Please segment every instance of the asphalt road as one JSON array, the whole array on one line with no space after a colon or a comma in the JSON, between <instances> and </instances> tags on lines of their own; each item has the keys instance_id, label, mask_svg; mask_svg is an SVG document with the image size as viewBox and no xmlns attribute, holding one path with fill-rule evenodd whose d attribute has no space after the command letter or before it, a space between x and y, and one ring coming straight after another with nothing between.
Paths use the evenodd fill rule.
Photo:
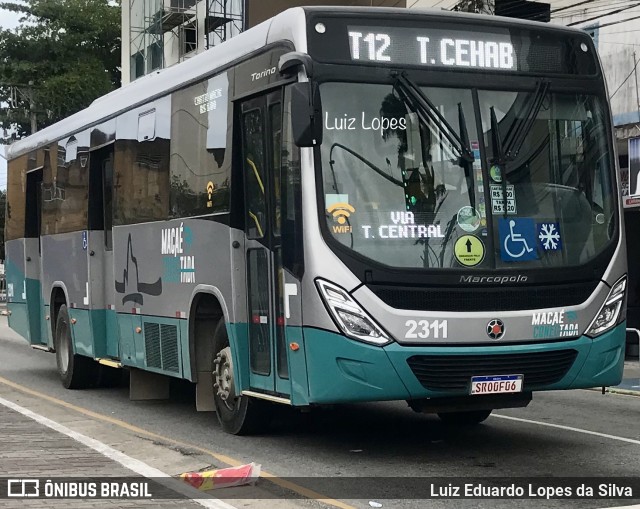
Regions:
<instances>
[{"instance_id":1,"label":"asphalt road","mask_svg":"<svg viewBox=\"0 0 640 509\"><path fill-rule=\"evenodd\" d=\"M364 476L379 479L378 484L391 489L401 481L389 478L438 477L490 477L573 476L640 477L640 398L589 391L538 393L527 409L499 410L482 425L472 429L451 429L444 426L437 417L413 413L404 402L351 405L324 410L308 416L275 408L277 418L269 434L257 437L234 437L221 432L214 413L199 413L195 411L194 394L191 384L179 383L172 388L172 398L167 401L130 402L126 387L77 391L64 390L57 377L54 355L31 349L8 329L4 318L0 323L0 377L87 409L95 411L162 435L203 447L245 462L257 462L273 474L304 484L304 477L339 478ZM477 507L514 508L514 500L457 500L453 501L380 499L384 507ZM517 500L517 507L576 507L593 508L631 505L639 500L550 500ZM368 500L376 500L366 492L349 503L359 507L369 507ZM564 429L544 424L560 425L576 429ZM510 420L504 416L533 421ZM403 496L411 499L410 491Z\"/></svg>"}]
</instances>

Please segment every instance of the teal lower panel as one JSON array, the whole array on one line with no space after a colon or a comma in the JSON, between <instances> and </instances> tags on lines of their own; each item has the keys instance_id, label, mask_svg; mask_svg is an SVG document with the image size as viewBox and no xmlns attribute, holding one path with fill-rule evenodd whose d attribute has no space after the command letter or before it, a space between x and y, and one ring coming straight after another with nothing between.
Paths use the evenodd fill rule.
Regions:
<instances>
[{"instance_id":1,"label":"teal lower panel","mask_svg":"<svg viewBox=\"0 0 640 509\"><path fill-rule=\"evenodd\" d=\"M29 319L28 310L26 302L9 302L7 305L7 309L9 313L8 320L8 324L15 332L23 337L28 341L30 340L29 327Z\"/></svg>"},{"instance_id":2,"label":"teal lower panel","mask_svg":"<svg viewBox=\"0 0 640 509\"><path fill-rule=\"evenodd\" d=\"M46 336L42 335L41 319L43 315L44 305L42 294L41 282L39 280L27 278L25 281L26 296L29 318L30 342L33 344L46 344L47 340Z\"/></svg>"},{"instance_id":3,"label":"teal lower panel","mask_svg":"<svg viewBox=\"0 0 640 509\"><path fill-rule=\"evenodd\" d=\"M182 334L184 320L173 318L139 315L117 314L120 343L121 361L123 365L134 367L161 374L179 378L183 378L183 364L189 360L184 358L184 350L181 340L188 341ZM145 337L147 331L149 335Z\"/></svg>"},{"instance_id":4,"label":"teal lower panel","mask_svg":"<svg viewBox=\"0 0 640 509\"><path fill-rule=\"evenodd\" d=\"M626 321L619 326L591 341L591 348L585 361L569 388L586 388L618 385L622 380L624 365L626 334Z\"/></svg>"},{"instance_id":5,"label":"teal lower panel","mask_svg":"<svg viewBox=\"0 0 640 509\"><path fill-rule=\"evenodd\" d=\"M621 381L624 359L625 323L595 339L583 336L574 340L543 344L468 347L454 346L432 347L423 346L409 347L394 343L382 348L350 340L338 334L305 327L304 332L308 369L309 403L327 403L413 399L467 395L467 391L431 391L422 386L409 367L407 359L414 355L432 355L529 353L567 349L576 349L577 355L572 366L562 379L555 383L540 387L535 390L554 390L616 385Z\"/></svg>"},{"instance_id":6,"label":"teal lower panel","mask_svg":"<svg viewBox=\"0 0 640 509\"><path fill-rule=\"evenodd\" d=\"M80 355L91 357L94 357L93 334L91 323L90 311L85 309L69 308L68 310L71 323L72 338L74 347L74 353Z\"/></svg>"},{"instance_id":7,"label":"teal lower panel","mask_svg":"<svg viewBox=\"0 0 640 509\"><path fill-rule=\"evenodd\" d=\"M288 378L281 378L277 373L277 361L274 354L274 346L272 343L272 372L268 377L260 377L259 383L252 383L252 375L250 369L249 329L246 323L227 324L227 329L234 362L234 380L236 388L240 390L259 389L274 392L283 397L288 397L294 406L305 406L309 404L309 394L308 389L305 339L302 327L286 326L285 334L286 340L284 344L297 343L299 349L295 351L287 348Z\"/></svg>"},{"instance_id":8,"label":"teal lower panel","mask_svg":"<svg viewBox=\"0 0 640 509\"><path fill-rule=\"evenodd\" d=\"M354 341L336 333L312 328L304 328L304 334L306 350L309 388L309 403L328 403L409 399L410 395L406 386L393 365L387 353L383 348Z\"/></svg>"}]
</instances>

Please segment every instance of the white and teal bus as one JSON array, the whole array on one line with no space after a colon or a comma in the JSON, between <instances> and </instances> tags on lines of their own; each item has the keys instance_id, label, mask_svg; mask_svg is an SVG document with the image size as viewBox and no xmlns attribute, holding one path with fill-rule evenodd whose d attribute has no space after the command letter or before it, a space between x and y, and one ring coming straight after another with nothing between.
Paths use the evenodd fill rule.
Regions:
<instances>
[{"instance_id":1,"label":"white and teal bus","mask_svg":"<svg viewBox=\"0 0 640 509\"><path fill-rule=\"evenodd\" d=\"M89 108L10 146L6 235L9 324L36 348L56 353L60 378L67 389L96 384L102 365L129 369L131 398L166 398L171 377L195 383L198 410L215 410L225 431L238 434L254 432L266 424L273 403L302 408L348 402L406 400L413 410L438 413L448 423L478 423L497 408L527 406L535 391L606 386L621 380L625 334L626 264L611 120L605 83L592 39L580 30L503 18L397 9L313 8L291 9L183 63L140 79L94 102Z\"/></svg>"}]
</instances>

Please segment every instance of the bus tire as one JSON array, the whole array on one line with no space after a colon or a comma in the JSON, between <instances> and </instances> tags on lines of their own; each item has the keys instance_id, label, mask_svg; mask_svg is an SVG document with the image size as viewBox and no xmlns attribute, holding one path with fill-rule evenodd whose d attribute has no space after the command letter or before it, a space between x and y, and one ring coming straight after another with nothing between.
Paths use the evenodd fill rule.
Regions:
<instances>
[{"instance_id":1,"label":"bus tire","mask_svg":"<svg viewBox=\"0 0 640 509\"><path fill-rule=\"evenodd\" d=\"M474 426L486 420L493 410L476 410L474 411L452 412L442 413L438 413L439 418L446 424L456 426Z\"/></svg>"},{"instance_id":2,"label":"bus tire","mask_svg":"<svg viewBox=\"0 0 640 509\"><path fill-rule=\"evenodd\" d=\"M73 353L73 348L69 316L67 307L64 303L59 309L56 324L54 344L56 353L56 359L58 370L63 386L68 389L83 389L93 384L96 374L96 367L95 363L92 359L82 356Z\"/></svg>"},{"instance_id":3,"label":"bus tire","mask_svg":"<svg viewBox=\"0 0 640 509\"><path fill-rule=\"evenodd\" d=\"M260 433L268 427L269 421L265 403L247 396L236 396L233 374L233 364L227 332L224 319L221 319L216 327L213 338L214 348L213 363L214 401L217 417L223 430L228 433L236 435L247 435Z\"/></svg>"}]
</instances>

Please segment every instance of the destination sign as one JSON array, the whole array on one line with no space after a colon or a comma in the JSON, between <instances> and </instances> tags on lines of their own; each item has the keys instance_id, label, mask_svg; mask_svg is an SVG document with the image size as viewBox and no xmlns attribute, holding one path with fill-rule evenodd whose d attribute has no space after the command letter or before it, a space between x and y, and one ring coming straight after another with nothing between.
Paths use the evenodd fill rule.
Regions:
<instances>
[{"instance_id":1,"label":"destination sign","mask_svg":"<svg viewBox=\"0 0 640 509\"><path fill-rule=\"evenodd\" d=\"M419 29L349 26L348 33L351 58L354 61L396 64L414 64L436 67L491 69L507 71L518 70L516 53L508 32L487 34L474 32L454 33L433 28Z\"/></svg>"},{"instance_id":2,"label":"destination sign","mask_svg":"<svg viewBox=\"0 0 640 509\"><path fill-rule=\"evenodd\" d=\"M515 73L596 76L599 72L594 45L588 34L545 25L535 26L523 26L519 23L494 22L488 17L474 21L449 18L443 15L432 16L413 14L395 18L384 15L361 17L325 14L311 16L308 20L308 51L314 60L321 63L363 65L399 69L409 67L427 70L517 74Z\"/></svg>"}]
</instances>

